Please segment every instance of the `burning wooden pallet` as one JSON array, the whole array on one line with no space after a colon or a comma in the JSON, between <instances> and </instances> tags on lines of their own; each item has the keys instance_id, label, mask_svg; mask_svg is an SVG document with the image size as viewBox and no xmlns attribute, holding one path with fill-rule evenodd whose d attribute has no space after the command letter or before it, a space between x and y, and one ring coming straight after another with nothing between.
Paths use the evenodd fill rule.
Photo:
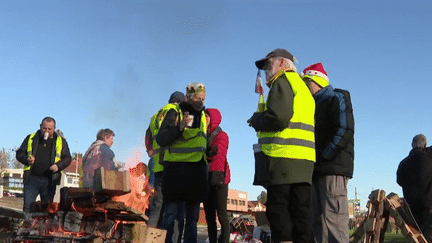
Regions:
<instances>
[{"instance_id":1,"label":"burning wooden pallet","mask_svg":"<svg viewBox=\"0 0 432 243\"><path fill-rule=\"evenodd\" d=\"M38 202L34 204L32 213L26 217L23 226L18 228L11 242L114 242L151 242L160 243L165 241L166 230L147 227L148 217L141 211L132 206L143 203L147 204L138 208L144 209L148 207L150 192L137 191L136 183L137 173L133 172L129 179L129 172L114 172L101 169L95 172L95 189L81 188L61 188L60 193L60 203L46 203ZM145 201L136 201L137 194L142 196L138 198ZM141 185L141 189L147 189L145 185ZM124 198L127 202L119 201ZM144 184L149 183L147 179Z\"/></svg>"},{"instance_id":2,"label":"burning wooden pallet","mask_svg":"<svg viewBox=\"0 0 432 243\"><path fill-rule=\"evenodd\" d=\"M359 242L368 243L383 242L385 233L388 226L389 216L394 217L397 227L400 228L403 234L408 241L414 243L427 243L427 242L413 216L407 203L396 194L391 192L386 198L384 190L374 190L369 196L369 200L367 205L368 209L368 213L358 229L351 235L350 242L355 243Z\"/></svg>"}]
</instances>

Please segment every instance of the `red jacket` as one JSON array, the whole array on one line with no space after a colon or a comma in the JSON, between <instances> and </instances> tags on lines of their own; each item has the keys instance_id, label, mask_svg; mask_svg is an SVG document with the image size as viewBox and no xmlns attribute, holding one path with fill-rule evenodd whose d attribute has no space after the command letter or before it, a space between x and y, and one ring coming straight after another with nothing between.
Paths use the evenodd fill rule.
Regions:
<instances>
[{"instance_id":1,"label":"red jacket","mask_svg":"<svg viewBox=\"0 0 432 243\"><path fill-rule=\"evenodd\" d=\"M211 157L207 157L209 164L209 171L225 171L225 162L226 164L226 169L225 184L229 184L230 180L230 170L229 165L227 159L227 153L229 145L229 138L227 134L223 131L218 133L213 142L212 147L217 146L218 148L218 152L215 156ZM210 121L208 135L209 136L214 129L220 125L222 117L220 111L214 108L208 108L206 110L210 117Z\"/></svg>"}]
</instances>

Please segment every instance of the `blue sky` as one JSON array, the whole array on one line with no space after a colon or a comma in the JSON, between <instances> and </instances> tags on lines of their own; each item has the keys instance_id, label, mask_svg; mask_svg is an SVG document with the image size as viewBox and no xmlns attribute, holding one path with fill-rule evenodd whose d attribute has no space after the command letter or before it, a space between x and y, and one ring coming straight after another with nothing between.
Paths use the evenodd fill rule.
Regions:
<instances>
[{"instance_id":1,"label":"blue sky","mask_svg":"<svg viewBox=\"0 0 432 243\"><path fill-rule=\"evenodd\" d=\"M72 152L84 152L95 139L97 131L102 128L111 128L116 134L113 150L120 161L126 162L131 154L142 152L141 161L149 161L142 141L152 115L167 102L170 94L175 90L184 91L189 82L204 82L207 87L206 107L219 108L223 116L221 127L231 136L228 157L232 172L231 188L249 192L249 200L254 200L264 188L252 185L254 170L252 145L257 142L256 133L245 123L257 108L258 96L254 90L257 69L253 63L275 48L286 48L297 58L299 71L316 62L322 62L333 86L349 90L351 94L355 119L355 176L349 181L349 199L361 198L363 209L372 188L403 194L396 182L395 173L400 161L408 154L412 137L421 132L432 140L430 125L432 118L427 106L431 103L431 65L432 47L431 16L432 4L425 1L395 1L391 3L378 3L374 1L245 1L241 0L215 1L22 1L3 0L0 6L0 95L2 114L0 126L0 147L11 149L20 145L25 136L37 130L43 117L52 116L57 120L57 128L64 132Z\"/></svg>"}]
</instances>

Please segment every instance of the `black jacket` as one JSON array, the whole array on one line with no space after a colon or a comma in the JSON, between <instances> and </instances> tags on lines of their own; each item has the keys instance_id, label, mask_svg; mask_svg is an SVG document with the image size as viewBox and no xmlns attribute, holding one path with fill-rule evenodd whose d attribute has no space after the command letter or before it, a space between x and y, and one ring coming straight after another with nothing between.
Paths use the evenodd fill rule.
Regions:
<instances>
[{"instance_id":1,"label":"black jacket","mask_svg":"<svg viewBox=\"0 0 432 243\"><path fill-rule=\"evenodd\" d=\"M63 145L61 153L61 160L56 164L58 167L58 172L52 174L52 180L54 184L59 185L61 180L61 174L60 172L69 166L71 162L71 157L67 142L63 137L62 142ZM29 164L28 160L27 147L30 136L29 134L24 140L20 147L16 152L16 159L25 166ZM32 154L36 157L37 146L39 145L39 140L41 137L41 132L39 129L34 137L33 136ZM55 144L53 150L51 154L51 165L55 163ZM24 183L26 182L32 170L27 170L29 171L24 171ZM56 141L58 135L54 132L54 141Z\"/></svg>"},{"instance_id":2,"label":"black jacket","mask_svg":"<svg viewBox=\"0 0 432 243\"><path fill-rule=\"evenodd\" d=\"M314 176L331 175L342 175L352 178L354 166L354 119L352 106L349 91L338 89L333 89L330 84L315 94L314 97L316 103L315 120L315 138L317 157L314 172Z\"/></svg>"},{"instance_id":3,"label":"black jacket","mask_svg":"<svg viewBox=\"0 0 432 243\"><path fill-rule=\"evenodd\" d=\"M412 209L417 210L428 209L432 208L432 147L425 148L413 148L407 157L401 161L397 170L397 183L402 187L403 191L404 197Z\"/></svg>"},{"instance_id":4,"label":"black jacket","mask_svg":"<svg viewBox=\"0 0 432 243\"><path fill-rule=\"evenodd\" d=\"M164 200L175 201L202 201L207 199L209 191L208 180L208 169L205 157L205 153L204 151L201 161L193 163L189 162L184 162L162 161L164 168L162 175L162 189ZM166 149L178 139L183 139L182 134L177 123L178 114L175 109L171 109L167 113L162 123L156 139L157 143L161 146L162 149ZM192 127L196 128L200 126L201 115L203 111L194 111L192 107L186 102L181 102L179 105L182 112L189 112L189 114L194 115L194 121Z\"/></svg>"}]
</instances>

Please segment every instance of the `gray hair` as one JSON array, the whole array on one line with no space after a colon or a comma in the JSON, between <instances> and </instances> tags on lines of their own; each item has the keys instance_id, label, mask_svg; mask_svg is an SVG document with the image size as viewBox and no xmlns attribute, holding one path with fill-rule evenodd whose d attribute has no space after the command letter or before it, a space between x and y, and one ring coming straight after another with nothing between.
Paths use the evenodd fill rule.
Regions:
<instances>
[{"instance_id":1,"label":"gray hair","mask_svg":"<svg viewBox=\"0 0 432 243\"><path fill-rule=\"evenodd\" d=\"M412 141L412 147L415 148L425 148L427 145L427 140L426 136L422 134L419 134L415 136L414 137Z\"/></svg>"},{"instance_id":2,"label":"gray hair","mask_svg":"<svg viewBox=\"0 0 432 243\"><path fill-rule=\"evenodd\" d=\"M273 57L274 60L278 60L283 59L285 60L287 64L284 68L287 69L291 70L295 72L297 72L297 69L294 63L294 62L287 58L281 57Z\"/></svg>"}]
</instances>

